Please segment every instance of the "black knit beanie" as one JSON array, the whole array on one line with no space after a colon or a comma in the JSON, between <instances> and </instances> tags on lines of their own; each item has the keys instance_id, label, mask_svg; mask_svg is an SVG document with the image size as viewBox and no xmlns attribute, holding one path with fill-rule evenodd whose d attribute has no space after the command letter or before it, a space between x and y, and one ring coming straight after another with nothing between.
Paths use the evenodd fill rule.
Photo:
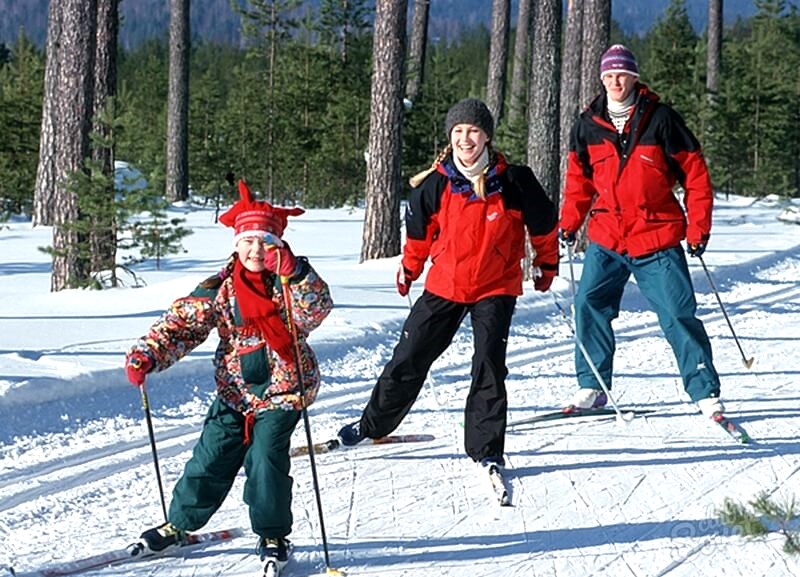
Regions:
<instances>
[{"instance_id":1,"label":"black knit beanie","mask_svg":"<svg viewBox=\"0 0 800 577\"><path fill-rule=\"evenodd\" d=\"M445 125L445 132L448 142L453 127L458 124L471 124L479 127L487 134L490 139L493 137L494 123L491 113L488 108L482 101L472 98L468 98L460 101L451 107L446 116Z\"/></svg>"}]
</instances>

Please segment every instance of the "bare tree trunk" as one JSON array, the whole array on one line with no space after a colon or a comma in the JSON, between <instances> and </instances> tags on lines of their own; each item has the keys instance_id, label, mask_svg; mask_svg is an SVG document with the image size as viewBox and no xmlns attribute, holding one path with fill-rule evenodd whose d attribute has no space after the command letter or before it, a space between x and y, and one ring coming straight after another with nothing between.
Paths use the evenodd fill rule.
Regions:
<instances>
[{"instance_id":1,"label":"bare tree trunk","mask_svg":"<svg viewBox=\"0 0 800 577\"><path fill-rule=\"evenodd\" d=\"M513 66L510 97L508 111L508 118L509 124L514 125L522 118L525 111L525 103L527 99L527 81L529 66L529 56L531 41L531 12L532 0L520 0L519 2L513 59Z\"/></svg>"},{"instance_id":2,"label":"bare tree trunk","mask_svg":"<svg viewBox=\"0 0 800 577\"><path fill-rule=\"evenodd\" d=\"M583 0L583 33L581 63L581 77L579 109L585 108L603 89L600 77L600 58L609 45L610 31L611 0ZM587 245L586 230L586 220L577 235L576 251L584 251Z\"/></svg>"},{"instance_id":3,"label":"bare tree trunk","mask_svg":"<svg viewBox=\"0 0 800 577\"><path fill-rule=\"evenodd\" d=\"M708 0L708 34L707 57L707 72L706 89L709 96L712 100L718 93L718 87L721 67L723 16L723 0Z\"/></svg>"},{"instance_id":4,"label":"bare tree trunk","mask_svg":"<svg viewBox=\"0 0 800 577\"><path fill-rule=\"evenodd\" d=\"M563 190L569 146L569 138L572 127L581 109L579 105L581 82L581 71L583 0L568 0L566 8L566 21L563 58L561 74L560 115L560 145L559 190Z\"/></svg>"},{"instance_id":5,"label":"bare tree trunk","mask_svg":"<svg viewBox=\"0 0 800 577\"><path fill-rule=\"evenodd\" d=\"M486 103L494 118L496 126L500 124L502 118L505 87L506 70L508 57L508 45L510 10L510 0L493 0L488 76L487 78Z\"/></svg>"},{"instance_id":6,"label":"bare tree trunk","mask_svg":"<svg viewBox=\"0 0 800 577\"><path fill-rule=\"evenodd\" d=\"M271 0L268 32L267 49L268 68L267 97L267 121L266 126L267 134L265 166L266 172L266 196L271 202L275 202L274 195L274 158L273 154L274 136L274 124L275 120L274 107L275 81L275 64L277 60L278 26L278 6ZM346 59L346 50L343 44L343 59Z\"/></svg>"},{"instance_id":7,"label":"bare tree trunk","mask_svg":"<svg viewBox=\"0 0 800 577\"><path fill-rule=\"evenodd\" d=\"M53 111L57 124L55 128L55 168L56 184L54 198L53 256L51 280L51 291L78 287L88 276L86 256L80 253L81 236L74 225L80 218L77 195L68 189L67 182L72 174L85 169L85 160L89 154L89 138L93 100L95 46L96 38L96 0L62 0L62 31L58 54L58 95Z\"/></svg>"},{"instance_id":8,"label":"bare tree trunk","mask_svg":"<svg viewBox=\"0 0 800 577\"><path fill-rule=\"evenodd\" d=\"M106 196L103 200L107 203L107 210L101 212L90 233L91 271L109 270L111 274L111 286L117 286L115 271L117 226L114 214L114 165L113 128L107 123L99 122L98 117L104 114L113 121L114 111L109 108L116 93L117 74L116 59L119 23L118 16L118 0L97 0L97 28L96 43L93 116L94 120L93 127L94 132L102 137L103 145L97 146L92 150L92 158L99 166L109 183Z\"/></svg>"},{"instance_id":9,"label":"bare tree trunk","mask_svg":"<svg viewBox=\"0 0 800 577\"><path fill-rule=\"evenodd\" d=\"M534 41L531 65L531 84L528 111L529 132L528 137L528 163L553 202L558 206L559 200L559 90L561 67L561 0L539 0L534 17Z\"/></svg>"},{"instance_id":10,"label":"bare tree trunk","mask_svg":"<svg viewBox=\"0 0 800 577\"><path fill-rule=\"evenodd\" d=\"M371 84L371 105L366 184L366 207L362 243L361 260L391 257L400 253L400 226L399 203L401 188L401 154L403 111L402 100L407 0L377 0L376 5L372 56L373 68Z\"/></svg>"},{"instance_id":11,"label":"bare tree trunk","mask_svg":"<svg viewBox=\"0 0 800 577\"><path fill-rule=\"evenodd\" d=\"M406 96L410 101L414 102L418 96L421 84L424 80L424 69L426 56L427 34L430 0L414 0L414 10L408 60L406 91Z\"/></svg>"},{"instance_id":12,"label":"bare tree trunk","mask_svg":"<svg viewBox=\"0 0 800 577\"><path fill-rule=\"evenodd\" d=\"M582 68L579 109L587 106L595 96L601 92L602 88L599 70L601 56L608 46L610 37L611 0L584 0L583 9L583 35L581 64Z\"/></svg>"},{"instance_id":13,"label":"bare tree trunk","mask_svg":"<svg viewBox=\"0 0 800 577\"><path fill-rule=\"evenodd\" d=\"M188 196L188 119L189 85L190 29L190 0L170 0L170 33L168 111L167 122L166 197L168 201L186 200Z\"/></svg>"},{"instance_id":14,"label":"bare tree trunk","mask_svg":"<svg viewBox=\"0 0 800 577\"><path fill-rule=\"evenodd\" d=\"M59 47L61 41L62 21L62 3L53 1L49 3L48 20L48 28L42 116L39 149L39 158L35 185L32 221L33 225L52 225L54 220L53 207L53 197L55 193L55 138L56 122L54 117L55 111L55 105L59 89L58 83Z\"/></svg>"}]
</instances>

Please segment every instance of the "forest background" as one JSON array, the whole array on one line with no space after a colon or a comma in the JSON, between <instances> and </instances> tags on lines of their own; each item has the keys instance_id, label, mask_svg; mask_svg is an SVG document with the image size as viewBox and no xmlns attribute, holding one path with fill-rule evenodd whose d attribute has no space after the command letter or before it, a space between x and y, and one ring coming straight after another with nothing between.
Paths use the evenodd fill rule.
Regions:
<instances>
[{"instance_id":1,"label":"forest background","mask_svg":"<svg viewBox=\"0 0 800 577\"><path fill-rule=\"evenodd\" d=\"M274 202L320 208L365 203L373 67L374 5L363 0L304 2L251 0L249 4L270 8L269 35L264 34L265 21L242 16L239 30L230 43L193 36L190 47L188 117L188 183L194 197L228 202L233 191L225 175L245 178ZM706 30L694 26L685 0L672 0L645 33L612 20L609 40L626 44L637 54L643 81L680 112L702 141L716 190L744 195L800 196L800 15L795 3L782 0L754 0L752 16L727 17L722 36L722 57L717 93L710 99L706 87ZM482 2L484 20L459 24L436 20L434 6L452 2L431 0L431 15L424 59L424 75L413 97L406 96L402 130L401 181L428 166L446 143L442 128L445 112L456 101L468 95L486 99L492 34L488 26L492 2ZM167 150L169 41L167 30L134 44L119 43L113 117L104 121L113 137L113 156L134 165L163 196ZM46 61L43 49L22 26L15 41L0 46L0 218L32 214L42 122L43 89ZM501 115L493 144L514 162L525 162L531 148L527 113ZM511 93L512 59L508 58L505 94ZM209 16L193 2L193 15ZM557 198L560 184L550 182L551 193ZM511 27L509 45L513 46L516 28ZM462 5L464 14L482 13Z\"/></svg>"}]
</instances>

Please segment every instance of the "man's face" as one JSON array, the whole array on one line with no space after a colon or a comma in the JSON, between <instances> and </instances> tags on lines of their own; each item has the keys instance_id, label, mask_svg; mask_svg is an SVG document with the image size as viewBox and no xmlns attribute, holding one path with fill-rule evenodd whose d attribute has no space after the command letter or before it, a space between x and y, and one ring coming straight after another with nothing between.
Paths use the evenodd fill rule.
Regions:
<instances>
[{"instance_id":1,"label":"man's face","mask_svg":"<svg viewBox=\"0 0 800 577\"><path fill-rule=\"evenodd\" d=\"M601 77L603 83L609 98L614 101L620 103L625 101L631 93L636 82L636 76L623 72L608 72Z\"/></svg>"}]
</instances>

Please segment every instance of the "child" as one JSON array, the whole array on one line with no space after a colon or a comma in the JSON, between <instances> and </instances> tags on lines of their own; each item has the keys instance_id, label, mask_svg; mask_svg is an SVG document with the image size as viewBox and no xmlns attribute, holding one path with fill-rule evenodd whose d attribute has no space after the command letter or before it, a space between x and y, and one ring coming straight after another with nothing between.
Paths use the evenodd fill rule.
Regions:
<instances>
[{"instance_id":1,"label":"child","mask_svg":"<svg viewBox=\"0 0 800 577\"><path fill-rule=\"evenodd\" d=\"M174 488L167 522L141 534L142 543L151 553L178 546L187 533L203 527L223 502L242 466L246 471L243 499L249 508L251 527L260 538L258 548L262 561L283 566L288 560L290 545L286 538L292 529L290 458L290 439L303 409L315 400L320 380L317 362L305 336L322 322L333 306L328 287L304 257L295 257L281 237L289 216L297 216L305 212L298 208L287 209L254 200L245 182L239 181L240 200L219 219L222 224L234 228L234 252L222 272L205 280L188 296L178 299L129 351L126 358L126 373L132 384L142 387L149 372L165 370L206 340L215 328L220 338L214 359L217 394L208 412L199 439L179 481ZM286 322L290 310L296 327L301 367L296 365L295 343ZM280 276L287 278L292 303L284 302ZM305 398L299 395L298 377L303 379Z\"/></svg>"}]
</instances>

